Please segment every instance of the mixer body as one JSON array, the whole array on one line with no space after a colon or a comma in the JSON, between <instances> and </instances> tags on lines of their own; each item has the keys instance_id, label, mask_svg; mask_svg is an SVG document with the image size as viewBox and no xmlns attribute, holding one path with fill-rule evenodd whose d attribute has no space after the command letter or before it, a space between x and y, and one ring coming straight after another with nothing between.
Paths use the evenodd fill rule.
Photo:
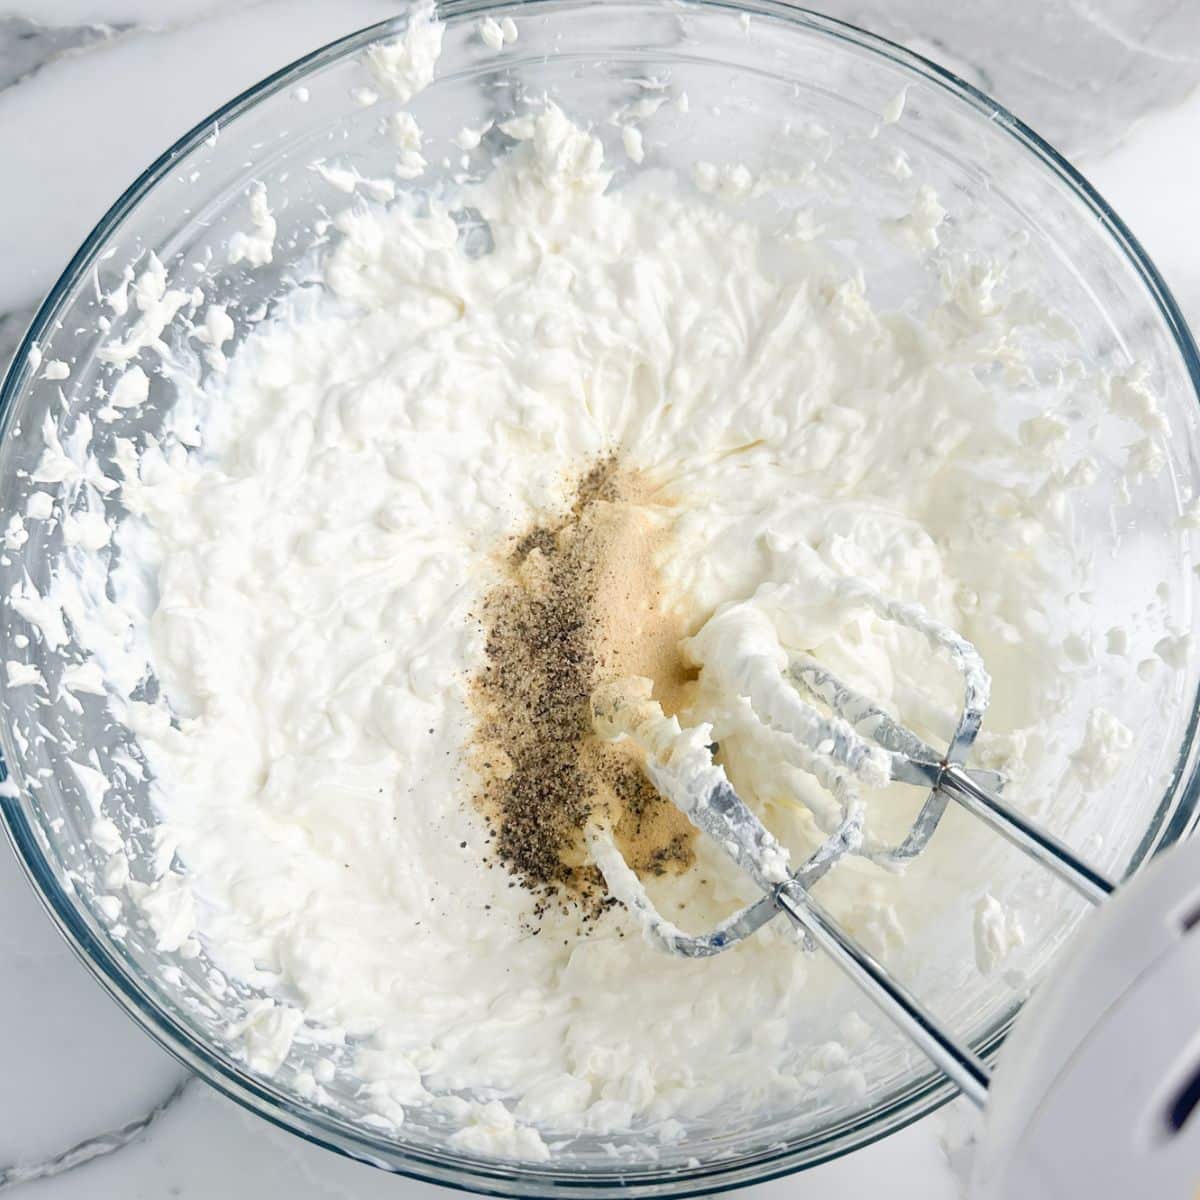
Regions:
<instances>
[{"instance_id":1,"label":"mixer body","mask_svg":"<svg viewBox=\"0 0 1200 1200\"><path fill-rule=\"evenodd\" d=\"M1026 1005L1004 1047L989 1090L985 1126L974 1169L971 1200L1063 1200L1144 1197L1148 1200L1195 1200L1200 1194L1200 841L1178 843L1093 913L1062 961Z\"/></svg>"}]
</instances>

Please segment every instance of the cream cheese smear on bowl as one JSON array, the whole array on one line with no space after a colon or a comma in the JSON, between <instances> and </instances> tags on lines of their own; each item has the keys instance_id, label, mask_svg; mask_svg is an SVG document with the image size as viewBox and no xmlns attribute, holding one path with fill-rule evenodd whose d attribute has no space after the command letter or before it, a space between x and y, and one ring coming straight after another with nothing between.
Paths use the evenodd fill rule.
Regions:
<instances>
[{"instance_id":1,"label":"cream cheese smear on bowl","mask_svg":"<svg viewBox=\"0 0 1200 1200\"><path fill-rule=\"evenodd\" d=\"M500 148L488 175L433 198L319 163L355 196L329 220L317 274L237 343L225 308L146 254L109 306L140 312L132 331L105 347L114 380L94 428L146 403L146 356L180 320L214 371L201 393L180 386L170 437L118 444L116 473L97 472L86 429L61 444L50 431L27 521L59 519L80 563L120 551L106 594L84 570L61 572L50 594L18 597L34 615L65 609L90 657L73 669L72 688L100 693L142 746L158 809L156 882L131 879L127 844L102 804L95 824L114 914L130 896L166 951L209 955L226 981L260 995L227 1038L253 1071L279 1072L297 1040L316 1047L294 1084L317 1100L336 1071L354 1070L372 1123L393 1130L417 1107L441 1110L463 1150L539 1162L565 1137L649 1128L669 1143L695 1118L862 1094L872 1015L777 921L731 953L695 962L663 956L608 894L585 846L589 824L608 827L655 901L681 928L703 932L753 896L752 885L648 786L634 758L591 734L587 698L609 678L641 675L685 727L705 724L732 783L797 859L818 845L824 796L732 687L738 666L704 630L723 605L755 605L785 645L806 650L935 738L946 738L958 709L955 676L918 641L820 584L830 573L863 577L885 595L919 604L980 647L996 696L974 760L1019 786L1052 759L1066 764L1065 803L1078 809L1122 767L1134 735L1104 704L1064 725L1091 657L1128 658L1130 679L1186 665L1188 638L1165 625L1140 663L1117 625L1099 642L1063 595L1087 593L1092 563L1075 538L1074 495L1096 485L1098 463L1067 448L1068 421L1087 400L1128 446L1117 491L1162 470L1164 422L1144 373L1057 376L1042 414L1011 422L1007 396L1029 382L1024 341L1057 321L986 257L945 264L941 297L920 314L872 301L870 279L821 253L836 232L798 211L782 233L758 220L755 202L783 183L733 162L614 174L645 159L652 139L625 113L617 163L588 124L546 99L491 133ZM923 859L901 874L847 860L819 885L820 899L872 951L891 957L950 928L974 948L970 971L1002 974L1025 929L1002 875L1020 868L952 814ZM373 59L377 90L405 102L433 79L441 27L426 18ZM254 268L273 261L281 196L255 187L229 257ZM915 257L936 251L946 209L927 187L887 234ZM868 795L869 827L883 839L902 835L922 797L884 787ZM400 181L421 179L422 129L403 110L390 118ZM59 502L67 495L118 495L128 514L114 529L99 507ZM479 34L497 52L517 40L517 26L489 21ZM903 96L879 120L902 120Z\"/></svg>"}]
</instances>

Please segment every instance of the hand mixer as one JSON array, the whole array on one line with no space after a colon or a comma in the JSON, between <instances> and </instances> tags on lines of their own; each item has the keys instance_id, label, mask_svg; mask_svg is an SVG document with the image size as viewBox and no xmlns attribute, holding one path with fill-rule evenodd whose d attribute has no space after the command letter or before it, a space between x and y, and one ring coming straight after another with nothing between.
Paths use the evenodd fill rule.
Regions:
<instances>
[{"instance_id":1,"label":"hand mixer","mask_svg":"<svg viewBox=\"0 0 1200 1200\"><path fill-rule=\"evenodd\" d=\"M689 936L658 911L606 830L589 828L588 846L613 895L635 914L654 943L673 954L702 958L726 951L783 913L803 932L807 947L819 947L987 1117L975 1166L974 1195L996 1199L1147 1194L1162 1199L1200 1196L1200 1091L1200 931L1200 845L1200 841L1180 843L1131 883L1085 929L1051 979L1042 985L1009 1036L995 1087L988 1066L952 1034L815 900L810 889L842 859L853 854L893 868L912 860L927 846L951 800L966 809L1094 904L1109 898L1116 885L999 797L999 775L965 766L988 704L990 678L975 647L919 607L887 599L862 579L827 578L843 602L915 631L955 665L963 680L964 702L946 752L940 753L809 655L782 649L767 616L753 606L739 605L713 618L737 668L725 684L749 702L757 718L783 736L788 763L812 774L833 800L829 810L812 812L826 837L804 863L793 869L786 851L737 795L712 755L708 726L684 729L652 699L650 680L628 680L602 685L591 698L595 727L606 739L630 738L642 751L649 780L732 858L764 895L705 935ZM891 781L930 789L909 833L896 845L883 845L867 833L858 787Z\"/></svg>"}]
</instances>

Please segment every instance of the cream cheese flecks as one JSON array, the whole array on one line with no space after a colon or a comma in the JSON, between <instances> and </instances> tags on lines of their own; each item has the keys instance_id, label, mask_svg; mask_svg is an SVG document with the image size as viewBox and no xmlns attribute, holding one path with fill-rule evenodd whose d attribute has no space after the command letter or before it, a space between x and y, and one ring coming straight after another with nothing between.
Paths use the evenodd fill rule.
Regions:
<instances>
[{"instance_id":1,"label":"cream cheese flecks","mask_svg":"<svg viewBox=\"0 0 1200 1200\"><path fill-rule=\"evenodd\" d=\"M976 964L981 973L987 974L993 971L1010 953L1024 943L1024 932L1018 920L991 894L986 894L976 903L974 917L974 928L976 951Z\"/></svg>"},{"instance_id":2,"label":"cream cheese flecks","mask_svg":"<svg viewBox=\"0 0 1200 1200\"><path fill-rule=\"evenodd\" d=\"M491 50L498 51L517 40L519 32L515 22L508 16L499 21L489 15L479 23L478 32L481 41Z\"/></svg>"},{"instance_id":3,"label":"cream cheese flecks","mask_svg":"<svg viewBox=\"0 0 1200 1200\"><path fill-rule=\"evenodd\" d=\"M432 82L441 52L444 26L433 17L433 4L418 6L410 18L404 33L392 41L373 45L366 51L366 61L372 75L380 89L402 103L407 103Z\"/></svg>"},{"instance_id":4,"label":"cream cheese flecks","mask_svg":"<svg viewBox=\"0 0 1200 1200\"><path fill-rule=\"evenodd\" d=\"M272 261L277 224L269 206L265 185L257 182L251 189L249 197L249 209L252 232L236 232L230 240L229 261L234 264L244 261L255 267L266 265Z\"/></svg>"}]
</instances>

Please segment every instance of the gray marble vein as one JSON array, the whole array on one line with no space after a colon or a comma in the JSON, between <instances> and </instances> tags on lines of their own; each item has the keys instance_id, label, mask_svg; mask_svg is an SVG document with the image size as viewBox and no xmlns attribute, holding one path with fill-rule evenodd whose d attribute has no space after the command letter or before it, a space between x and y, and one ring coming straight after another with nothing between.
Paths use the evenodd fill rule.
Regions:
<instances>
[{"instance_id":1,"label":"gray marble vein","mask_svg":"<svg viewBox=\"0 0 1200 1200\"><path fill-rule=\"evenodd\" d=\"M144 20L125 19L57 24L38 15L12 12L0 15L0 93L32 77L47 66L64 58L100 48L130 34L162 35L174 32L221 15L231 9L245 10L259 7L269 0L214 0L198 9L187 7L174 9L165 4Z\"/></svg>"},{"instance_id":2,"label":"gray marble vein","mask_svg":"<svg viewBox=\"0 0 1200 1200\"><path fill-rule=\"evenodd\" d=\"M31 77L50 63L100 42L108 41L128 27L93 24L54 27L43 25L28 17L19 15L0 15L0 93Z\"/></svg>"},{"instance_id":3,"label":"gray marble vein","mask_svg":"<svg viewBox=\"0 0 1200 1200\"><path fill-rule=\"evenodd\" d=\"M95 1160L112 1154L133 1142L148 1130L184 1093L196 1077L189 1075L179 1081L168 1094L145 1114L118 1128L94 1135L43 1161L0 1167L0 1192L8 1191L24 1184L61 1175Z\"/></svg>"},{"instance_id":4,"label":"gray marble vein","mask_svg":"<svg viewBox=\"0 0 1200 1200\"><path fill-rule=\"evenodd\" d=\"M893 39L941 63L994 96L1069 155L1101 154L1122 140L1134 123L1151 112L1181 102L1200 82L1200 4L1189 0L971 0L817 0L812 6Z\"/></svg>"}]
</instances>

